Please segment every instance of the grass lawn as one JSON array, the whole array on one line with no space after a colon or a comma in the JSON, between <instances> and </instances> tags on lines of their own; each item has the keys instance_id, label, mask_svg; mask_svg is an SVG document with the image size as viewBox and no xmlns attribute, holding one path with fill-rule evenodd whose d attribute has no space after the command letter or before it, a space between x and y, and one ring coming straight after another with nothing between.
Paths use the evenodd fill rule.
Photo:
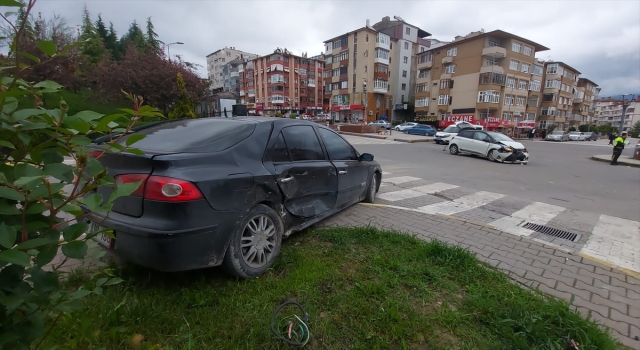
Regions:
<instances>
[{"instance_id":1,"label":"grass lawn","mask_svg":"<svg viewBox=\"0 0 640 350\"><path fill-rule=\"evenodd\" d=\"M125 283L106 289L102 296L92 296L85 300L86 308L81 312L61 318L45 344L74 349L282 349L290 348L270 332L270 320L273 310L284 301L293 300L303 305L308 313L311 338L305 349L569 349L563 337L568 336L580 343L580 349L617 349L616 343L594 324L583 319L563 302L543 297L520 287L500 272L479 262L468 251L436 242L424 242L410 236L367 228L350 229L309 230L284 241L282 252L274 268L259 278L250 280L234 280L217 269L169 274L134 268L122 270ZM83 282L76 278L68 282L76 287Z\"/></svg>"}]
</instances>

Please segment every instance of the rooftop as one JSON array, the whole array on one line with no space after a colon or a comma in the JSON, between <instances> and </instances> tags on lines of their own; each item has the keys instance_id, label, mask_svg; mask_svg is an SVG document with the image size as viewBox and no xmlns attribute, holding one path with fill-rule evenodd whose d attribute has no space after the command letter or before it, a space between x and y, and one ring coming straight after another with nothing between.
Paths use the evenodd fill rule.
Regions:
<instances>
[{"instance_id":1,"label":"rooftop","mask_svg":"<svg viewBox=\"0 0 640 350\"><path fill-rule=\"evenodd\" d=\"M437 49L441 49L467 42L475 40L489 36L497 38L510 39L515 39L523 43L534 47L534 51L537 52L549 50L549 48L543 45L522 37L516 35L511 33L500 30L495 30L488 32L475 32L471 33L464 37L456 37L458 39L444 45L436 47ZM429 52L430 50L424 51Z\"/></svg>"},{"instance_id":2,"label":"rooftop","mask_svg":"<svg viewBox=\"0 0 640 350\"><path fill-rule=\"evenodd\" d=\"M585 81L592 84L596 87L600 86L599 85L593 81L587 78L580 77L579 80L580 81Z\"/></svg>"},{"instance_id":3,"label":"rooftop","mask_svg":"<svg viewBox=\"0 0 640 350\"><path fill-rule=\"evenodd\" d=\"M347 36L353 33L359 32L363 30L367 30L373 33L377 33L377 31L375 29L371 28L365 26L355 30L348 32L332 38L323 42L324 43L332 42L332 41L342 37L345 36Z\"/></svg>"},{"instance_id":4,"label":"rooftop","mask_svg":"<svg viewBox=\"0 0 640 350\"><path fill-rule=\"evenodd\" d=\"M545 66L549 64L558 64L570 70L571 70L577 74L581 74L581 72L565 63L560 61L548 61L544 62Z\"/></svg>"}]
</instances>

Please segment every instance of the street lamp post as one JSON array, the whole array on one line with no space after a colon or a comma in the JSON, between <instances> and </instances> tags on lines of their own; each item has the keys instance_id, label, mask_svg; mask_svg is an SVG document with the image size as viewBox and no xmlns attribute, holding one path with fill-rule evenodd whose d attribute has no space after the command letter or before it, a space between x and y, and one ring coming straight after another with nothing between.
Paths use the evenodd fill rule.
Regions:
<instances>
[{"instance_id":1,"label":"street lamp post","mask_svg":"<svg viewBox=\"0 0 640 350\"><path fill-rule=\"evenodd\" d=\"M367 106L368 102L367 84L367 80L366 77L363 81L363 104L364 108L363 113L363 119L365 122L365 124L368 120L367 116L368 114Z\"/></svg>"},{"instance_id":2,"label":"street lamp post","mask_svg":"<svg viewBox=\"0 0 640 350\"><path fill-rule=\"evenodd\" d=\"M170 51L170 46L173 45L182 45L185 43L181 42L173 42L175 43L171 43L167 44L168 58L170 63L171 62Z\"/></svg>"}]
</instances>

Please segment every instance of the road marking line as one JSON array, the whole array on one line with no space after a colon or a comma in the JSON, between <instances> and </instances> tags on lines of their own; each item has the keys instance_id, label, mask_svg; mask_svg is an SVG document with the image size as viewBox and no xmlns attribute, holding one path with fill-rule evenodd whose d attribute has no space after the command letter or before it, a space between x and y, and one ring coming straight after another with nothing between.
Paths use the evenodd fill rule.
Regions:
<instances>
[{"instance_id":1,"label":"road marking line","mask_svg":"<svg viewBox=\"0 0 640 350\"><path fill-rule=\"evenodd\" d=\"M580 252L595 258L609 262L628 270L640 272L640 222L614 217L602 214L601 215L590 236L587 242Z\"/></svg>"},{"instance_id":2,"label":"road marking line","mask_svg":"<svg viewBox=\"0 0 640 350\"><path fill-rule=\"evenodd\" d=\"M566 209L563 207L557 206L540 202L535 202L510 215L489 223L492 226L502 231L519 236L529 236L535 231L524 228L519 225L526 221L541 225L545 225L555 217Z\"/></svg>"},{"instance_id":3,"label":"road marking line","mask_svg":"<svg viewBox=\"0 0 640 350\"><path fill-rule=\"evenodd\" d=\"M594 261L601 264L612 268L620 271L621 272L637 279L640 279L640 273L618 266L613 263L582 253L577 254L586 259Z\"/></svg>"},{"instance_id":4,"label":"road marking line","mask_svg":"<svg viewBox=\"0 0 640 350\"><path fill-rule=\"evenodd\" d=\"M503 197L505 196L501 194L482 191L456 199L451 202L438 203L418 208L418 211L429 214L441 214L450 215L469 210L480 207Z\"/></svg>"},{"instance_id":5,"label":"road marking line","mask_svg":"<svg viewBox=\"0 0 640 350\"><path fill-rule=\"evenodd\" d=\"M379 195L378 198L379 198L393 202L422 196L427 194L431 194L458 187L459 186L439 182L438 183L428 184L430 185L419 186L408 189L384 193Z\"/></svg>"},{"instance_id":6,"label":"road marking line","mask_svg":"<svg viewBox=\"0 0 640 350\"><path fill-rule=\"evenodd\" d=\"M399 177L395 177L387 179L383 179L382 181L383 183L392 184L399 184L412 181L420 180L422 179L414 177L408 176L401 176Z\"/></svg>"},{"instance_id":7,"label":"road marking line","mask_svg":"<svg viewBox=\"0 0 640 350\"><path fill-rule=\"evenodd\" d=\"M390 175L391 173L383 171L380 173L383 175Z\"/></svg>"}]
</instances>

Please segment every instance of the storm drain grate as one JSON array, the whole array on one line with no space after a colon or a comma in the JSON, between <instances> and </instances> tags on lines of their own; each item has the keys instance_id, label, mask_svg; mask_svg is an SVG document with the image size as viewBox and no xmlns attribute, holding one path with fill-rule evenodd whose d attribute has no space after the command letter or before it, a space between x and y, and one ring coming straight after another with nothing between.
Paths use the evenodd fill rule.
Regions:
<instances>
[{"instance_id":1,"label":"storm drain grate","mask_svg":"<svg viewBox=\"0 0 640 350\"><path fill-rule=\"evenodd\" d=\"M559 238L568 240L574 242L578 240L581 235L574 233L550 227L527 222L523 227L534 231Z\"/></svg>"}]
</instances>

